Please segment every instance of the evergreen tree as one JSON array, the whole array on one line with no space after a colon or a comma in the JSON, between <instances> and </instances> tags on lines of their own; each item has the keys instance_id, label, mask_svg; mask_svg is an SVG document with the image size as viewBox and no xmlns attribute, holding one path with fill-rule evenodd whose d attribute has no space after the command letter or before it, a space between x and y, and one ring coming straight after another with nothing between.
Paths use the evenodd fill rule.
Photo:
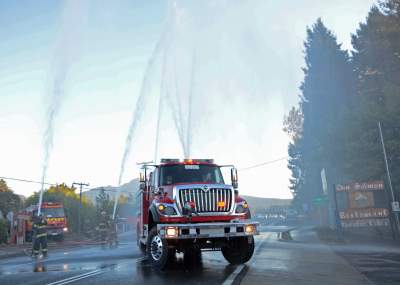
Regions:
<instances>
[{"instance_id":1,"label":"evergreen tree","mask_svg":"<svg viewBox=\"0 0 400 285\"><path fill-rule=\"evenodd\" d=\"M400 82L400 17L399 0L392 0L381 3L381 7L372 7L365 24L361 24L357 32L352 38L354 50L353 57L354 68L357 73L357 95L354 103L355 107L350 128L353 135L351 139L348 163L347 168L355 180L377 179L385 177L385 169L377 124L379 120L382 124L389 161L389 165L393 175L393 181L396 189L400 187Z\"/></svg>"},{"instance_id":2,"label":"evergreen tree","mask_svg":"<svg viewBox=\"0 0 400 285\"><path fill-rule=\"evenodd\" d=\"M98 215L99 216L102 211L104 211L108 214L106 215L111 215L113 210L113 201L111 201L109 196L102 187L99 193L96 197L96 204Z\"/></svg>"},{"instance_id":3,"label":"evergreen tree","mask_svg":"<svg viewBox=\"0 0 400 285\"><path fill-rule=\"evenodd\" d=\"M300 88L301 92L300 99L300 111L303 117L301 134L289 148L289 167L292 172L292 191L296 193L297 200L310 204L314 198L322 194L320 172L322 168L326 168L331 174L332 179L342 173L342 164L345 136L343 130L346 120L346 108L349 104L351 95L354 89L353 74L348 53L341 48L332 32L327 29L320 18L312 27L307 29L307 39L305 43L305 59L306 65L304 69L305 78Z\"/></svg>"}]
</instances>

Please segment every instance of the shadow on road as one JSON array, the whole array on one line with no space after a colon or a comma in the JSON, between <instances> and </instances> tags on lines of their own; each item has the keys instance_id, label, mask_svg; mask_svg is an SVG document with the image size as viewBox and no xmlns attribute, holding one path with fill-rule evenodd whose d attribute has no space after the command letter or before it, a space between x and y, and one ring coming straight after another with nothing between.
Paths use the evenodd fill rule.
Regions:
<instances>
[{"instance_id":1,"label":"shadow on road","mask_svg":"<svg viewBox=\"0 0 400 285\"><path fill-rule=\"evenodd\" d=\"M233 271L234 267L223 262L219 262L213 266L208 262L204 262L201 254L197 259L185 260L181 254L178 254L176 258L170 261L167 267L163 270L158 270L154 268L149 260L145 258L137 262L137 273L145 280L153 281L156 279L162 280L164 284L166 279L172 284L176 282L188 282L193 283L200 282L204 283L204 280L209 280L208 284L220 283Z\"/></svg>"}]
</instances>

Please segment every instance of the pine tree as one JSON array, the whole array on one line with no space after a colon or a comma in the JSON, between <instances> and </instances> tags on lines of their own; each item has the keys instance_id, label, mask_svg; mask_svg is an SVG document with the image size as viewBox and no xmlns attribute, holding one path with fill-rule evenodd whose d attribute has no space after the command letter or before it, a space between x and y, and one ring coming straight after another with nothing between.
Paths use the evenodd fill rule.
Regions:
<instances>
[{"instance_id":1,"label":"pine tree","mask_svg":"<svg viewBox=\"0 0 400 285\"><path fill-rule=\"evenodd\" d=\"M354 50L353 57L354 68L357 74L357 96L354 103L355 108L353 114L351 130L353 134L350 145L348 168L352 173L354 179L361 180L385 178L385 170L377 124L379 120L382 124L389 161L389 165L392 171L395 187L400 188L400 83L400 0L391 0L382 3L380 7L372 7L365 24L361 24L357 32L352 38Z\"/></svg>"},{"instance_id":2,"label":"pine tree","mask_svg":"<svg viewBox=\"0 0 400 285\"><path fill-rule=\"evenodd\" d=\"M354 91L353 74L348 53L342 49L333 33L326 28L320 18L312 27L307 29L307 39L305 43L305 56L306 66L303 70L305 75L304 80L301 86L300 107L303 118L301 137L289 146L289 167L292 172L292 186L298 200L311 204L313 199L322 194L320 172L322 168L326 168L332 173L331 177L337 177L342 171L342 165L344 142L345 138L343 130L346 118L346 111L351 95Z\"/></svg>"}]
</instances>

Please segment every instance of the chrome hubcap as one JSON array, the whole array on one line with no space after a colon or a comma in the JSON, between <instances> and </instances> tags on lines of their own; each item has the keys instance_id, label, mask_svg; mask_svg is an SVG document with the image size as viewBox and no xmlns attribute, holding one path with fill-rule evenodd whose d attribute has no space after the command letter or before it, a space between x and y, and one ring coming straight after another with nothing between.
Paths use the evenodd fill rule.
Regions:
<instances>
[{"instance_id":1,"label":"chrome hubcap","mask_svg":"<svg viewBox=\"0 0 400 285\"><path fill-rule=\"evenodd\" d=\"M157 261L162 257L163 251L163 246L161 238L157 235L155 236L154 236L151 242L151 254L153 259Z\"/></svg>"}]
</instances>

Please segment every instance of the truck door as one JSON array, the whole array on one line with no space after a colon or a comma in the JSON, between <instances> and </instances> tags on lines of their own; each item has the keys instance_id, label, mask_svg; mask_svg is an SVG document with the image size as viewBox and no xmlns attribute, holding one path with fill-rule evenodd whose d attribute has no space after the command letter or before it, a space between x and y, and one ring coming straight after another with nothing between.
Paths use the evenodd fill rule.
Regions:
<instances>
[{"instance_id":1,"label":"truck door","mask_svg":"<svg viewBox=\"0 0 400 285\"><path fill-rule=\"evenodd\" d=\"M138 208L137 225L137 229L138 237L143 238L147 237L148 229L148 219L149 199L150 187L148 181L149 181L148 176L148 171L146 167L141 169L140 176L140 181L139 192L137 198L137 203L139 203Z\"/></svg>"}]
</instances>

